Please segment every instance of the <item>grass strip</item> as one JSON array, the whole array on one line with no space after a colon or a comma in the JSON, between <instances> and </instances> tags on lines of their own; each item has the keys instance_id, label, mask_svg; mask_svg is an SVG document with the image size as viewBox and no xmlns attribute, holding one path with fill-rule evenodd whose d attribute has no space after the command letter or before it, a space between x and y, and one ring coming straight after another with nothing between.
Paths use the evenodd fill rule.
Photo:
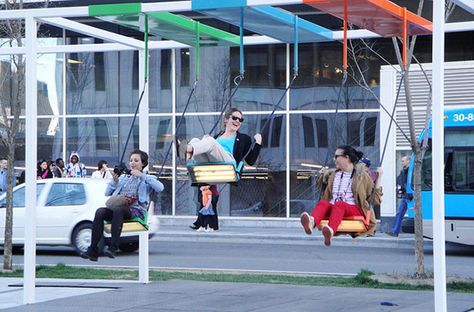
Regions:
<instances>
[{"instance_id":1,"label":"grass strip","mask_svg":"<svg viewBox=\"0 0 474 312\"><path fill-rule=\"evenodd\" d=\"M395 284L389 283L383 283L370 278L374 273L367 270L361 270L355 277L327 276L300 276L269 274L241 274L222 272L224 273L192 272L175 272L150 270L150 281L183 280L201 281L212 282L254 283L285 284L315 286L326 286L341 287L389 289L406 290L433 290L433 287L429 285L413 285L402 283ZM58 264L55 266L37 266L36 273L37 278L85 279L128 280L138 280L138 270L117 269L89 268L70 266L62 264ZM474 293L474 283L466 282L451 282L447 284L447 290L453 292ZM23 269L18 269L11 271L0 271L0 277L23 277Z\"/></svg>"}]
</instances>

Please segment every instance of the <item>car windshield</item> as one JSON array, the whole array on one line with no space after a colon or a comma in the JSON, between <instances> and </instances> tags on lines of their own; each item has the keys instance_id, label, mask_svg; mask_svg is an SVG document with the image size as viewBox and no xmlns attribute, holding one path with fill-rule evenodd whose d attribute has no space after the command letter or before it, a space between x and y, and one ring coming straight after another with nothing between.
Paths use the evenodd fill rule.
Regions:
<instances>
[{"instance_id":1,"label":"car windshield","mask_svg":"<svg viewBox=\"0 0 474 312\"><path fill-rule=\"evenodd\" d=\"M25 205L25 186L23 186L19 188L13 191L13 207L24 207ZM37 200L41 193L44 187L44 183L40 183L42 184L37 184ZM0 202L0 208L5 208L6 206L6 197L4 197Z\"/></svg>"}]
</instances>

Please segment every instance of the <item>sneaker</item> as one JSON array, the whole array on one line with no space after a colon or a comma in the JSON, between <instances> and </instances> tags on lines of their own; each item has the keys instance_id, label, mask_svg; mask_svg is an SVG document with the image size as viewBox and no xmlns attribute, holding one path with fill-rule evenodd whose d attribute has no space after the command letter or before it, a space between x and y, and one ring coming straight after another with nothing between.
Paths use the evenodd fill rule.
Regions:
<instances>
[{"instance_id":1,"label":"sneaker","mask_svg":"<svg viewBox=\"0 0 474 312\"><path fill-rule=\"evenodd\" d=\"M313 233L314 223L314 218L306 212L303 212L300 217L300 221L304 229L306 234L310 235Z\"/></svg>"},{"instance_id":2,"label":"sneaker","mask_svg":"<svg viewBox=\"0 0 474 312\"><path fill-rule=\"evenodd\" d=\"M190 225L189 228L191 228L193 230L197 230L198 228L198 227L194 225Z\"/></svg>"},{"instance_id":3,"label":"sneaker","mask_svg":"<svg viewBox=\"0 0 474 312\"><path fill-rule=\"evenodd\" d=\"M205 229L205 232L212 232L215 230L212 228L209 228Z\"/></svg>"},{"instance_id":4,"label":"sneaker","mask_svg":"<svg viewBox=\"0 0 474 312\"><path fill-rule=\"evenodd\" d=\"M201 227L200 227L195 231L200 232L204 232L205 230L205 228Z\"/></svg>"},{"instance_id":5,"label":"sneaker","mask_svg":"<svg viewBox=\"0 0 474 312\"><path fill-rule=\"evenodd\" d=\"M97 262L98 260L98 256L93 254L88 247L88 250L85 252L80 253L81 258L90 260L91 261Z\"/></svg>"},{"instance_id":6,"label":"sneaker","mask_svg":"<svg viewBox=\"0 0 474 312\"><path fill-rule=\"evenodd\" d=\"M330 246L331 245L331 241L334 234L334 232L332 228L326 225L326 226L323 227L322 232L322 233L324 237L324 243L326 246Z\"/></svg>"},{"instance_id":7,"label":"sneaker","mask_svg":"<svg viewBox=\"0 0 474 312\"><path fill-rule=\"evenodd\" d=\"M385 232L386 235L394 237L398 237L400 235L398 233L390 232Z\"/></svg>"},{"instance_id":8,"label":"sneaker","mask_svg":"<svg viewBox=\"0 0 474 312\"><path fill-rule=\"evenodd\" d=\"M104 250L104 255L105 255L110 258L114 259L116 256L116 249L109 246L107 246Z\"/></svg>"}]
</instances>

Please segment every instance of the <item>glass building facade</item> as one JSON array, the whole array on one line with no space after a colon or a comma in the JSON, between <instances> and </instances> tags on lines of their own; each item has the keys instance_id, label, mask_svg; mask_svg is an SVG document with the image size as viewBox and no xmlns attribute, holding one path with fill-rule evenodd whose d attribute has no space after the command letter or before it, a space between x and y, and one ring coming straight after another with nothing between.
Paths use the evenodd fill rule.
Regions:
<instances>
[{"instance_id":1,"label":"glass building facade","mask_svg":"<svg viewBox=\"0 0 474 312\"><path fill-rule=\"evenodd\" d=\"M239 184L223 184L218 187L221 194L218 207L220 216L296 218L303 211L311 209L319 195L314 182L320 165L332 165L332 156L337 146L348 144L363 152L374 164L378 163L384 134L380 133L379 74L380 66L389 63L396 64L396 55L391 39L372 39L363 41L354 39L350 47L348 79L342 84L342 46L340 42L300 44L299 49L299 67L298 76L286 94L286 88L293 75L293 45L279 44L245 46L245 77L237 91L233 80L239 74L239 47L202 48L200 52L199 79L194 93L187 102L196 78L195 52L193 48L150 51L148 84L149 92L147 138L151 172L161 172L160 180L166 185L156 209L157 214L171 216L195 216L197 205L197 188L192 186L185 167L180 164L173 166L173 134L189 140L207 134L217 123L217 129L221 128L220 111L235 90L230 103L244 112L245 120L240 131L253 137L259 131L263 136L263 148L255 166L246 168ZM133 116L141 93L138 52L131 51L42 54L38 59L38 159L68 158L72 151L78 152L83 163L93 171L99 160L104 159L111 165L117 164L123 153L139 147L140 123L138 117L132 127ZM474 60L474 37L472 32L447 34L447 60ZM39 39L43 45L101 43L99 39L87 38L66 32L59 36ZM431 37L419 37L415 54L419 62L431 62ZM26 129L21 121L17 143L15 166L24 167ZM2 55L0 68L13 82L16 69L12 63L13 56ZM15 87L5 81L1 87L2 99L6 99ZM316 17L308 14L303 16L309 20ZM454 49L448 42L456 42ZM274 108L275 114L270 118L270 113Z\"/></svg>"}]
</instances>

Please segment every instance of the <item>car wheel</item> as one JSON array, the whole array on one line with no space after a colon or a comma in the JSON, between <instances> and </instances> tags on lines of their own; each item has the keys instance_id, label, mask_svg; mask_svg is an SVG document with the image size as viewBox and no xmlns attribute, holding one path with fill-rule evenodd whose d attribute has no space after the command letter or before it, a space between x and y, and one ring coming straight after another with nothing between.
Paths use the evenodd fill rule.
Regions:
<instances>
[{"instance_id":1,"label":"car wheel","mask_svg":"<svg viewBox=\"0 0 474 312\"><path fill-rule=\"evenodd\" d=\"M87 249L90 245L92 232L92 224L90 223L85 223L78 225L74 230L72 236L72 245L75 249L78 254L80 254L87 251Z\"/></svg>"},{"instance_id":2,"label":"car wheel","mask_svg":"<svg viewBox=\"0 0 474 312\"><path fill-rule=\"evenodd\" d=\"M137 251L139 248L139 242L137 241L133 242L121 243L119 246L119 248L124 252L125 252L129 253Z\"/></svg>"}]
</instances>

